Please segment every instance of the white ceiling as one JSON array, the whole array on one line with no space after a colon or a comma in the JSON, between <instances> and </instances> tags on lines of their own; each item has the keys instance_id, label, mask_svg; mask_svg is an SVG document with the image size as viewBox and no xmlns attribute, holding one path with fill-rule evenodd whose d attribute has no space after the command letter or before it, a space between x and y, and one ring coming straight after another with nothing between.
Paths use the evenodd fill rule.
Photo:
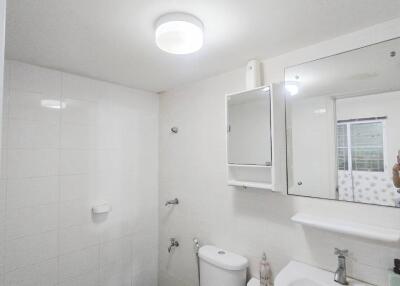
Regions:
<instances>
[{"instance_id":1,"label":"white ceiling","mask_svg":"<svg viewBox=\"0 0 400 286\"><path fill-rule=\"evenodd\" d=\"M226 0L33 0L8 0L7 12L6 57L119 83L133 87L153 91L163 91L185 83L197 80L244 65L251 58L267 58L395 18L400 16L400 0ZM163 13L178 11L192 13L203 21L205 28L205 46L198 52L191 55L172 55L159 50L154 43L153 26L155 20Z\"/></svg>"}]
</instances>

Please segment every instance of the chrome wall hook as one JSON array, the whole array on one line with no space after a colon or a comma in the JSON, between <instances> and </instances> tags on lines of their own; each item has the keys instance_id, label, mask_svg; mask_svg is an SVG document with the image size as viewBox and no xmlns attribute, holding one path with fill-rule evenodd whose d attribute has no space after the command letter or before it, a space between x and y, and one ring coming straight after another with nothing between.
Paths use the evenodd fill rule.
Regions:
<instances>
[{"instance_id":1,"label":"chrome wall hook","mask_svg":"<svg viewBox=\"0 0 400 286\"><path fill-rule=\"evenodd\" d=\"M179 201L176 197L175 199L166 201L165 206L171 205L175 205L179 204Z\"/></svg>"}]
</instances>

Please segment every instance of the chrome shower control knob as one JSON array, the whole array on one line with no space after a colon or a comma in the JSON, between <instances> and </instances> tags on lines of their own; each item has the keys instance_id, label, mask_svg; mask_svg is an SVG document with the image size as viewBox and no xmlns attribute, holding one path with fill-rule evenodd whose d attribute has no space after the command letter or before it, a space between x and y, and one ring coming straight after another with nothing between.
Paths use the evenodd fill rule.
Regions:
<instances>
[{"instance_id":1,"label":"chrome shower control knob","mask_svg":"<svg viewBox=\"0 0 400 286\"><path fill-rule=\"evenodd\" d=\"M168 252L171 253L172 249L178 247L179 247L179 242L174 238L170 238L170 244L168 248Z\"/></svg>"}]
</instances>

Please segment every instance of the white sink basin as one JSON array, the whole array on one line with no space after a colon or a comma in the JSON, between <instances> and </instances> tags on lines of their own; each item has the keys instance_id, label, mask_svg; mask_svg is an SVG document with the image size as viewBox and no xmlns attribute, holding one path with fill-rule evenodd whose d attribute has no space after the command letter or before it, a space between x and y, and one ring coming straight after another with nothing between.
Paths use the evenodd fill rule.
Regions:
<instances>
[{"instance_id":1,"label":"white sink basin","mask_svg":"<svg viewBox=\"0 0 400 286\"><path fill-rule=\"evenodd\" d=\"M334 273L324 270L302 263L294 261L291 261L286 267L282 269L276 277L274 285L277 286L339 286L342 285L334 281ZM348 277L349 286L366 286L371 285L349 278Z\"/></svg>"},{"instance_id":2,"label":"white sink basin","mask_svg":"<svg viewBox=\"0 0 400 286\"><path fill-rule=\"evenodd\" d=\"M319 286L323 285L307 278L302 279L302 278L299 279L291 282L287 285L294 286Z\"/></svg>"}]
</instances>

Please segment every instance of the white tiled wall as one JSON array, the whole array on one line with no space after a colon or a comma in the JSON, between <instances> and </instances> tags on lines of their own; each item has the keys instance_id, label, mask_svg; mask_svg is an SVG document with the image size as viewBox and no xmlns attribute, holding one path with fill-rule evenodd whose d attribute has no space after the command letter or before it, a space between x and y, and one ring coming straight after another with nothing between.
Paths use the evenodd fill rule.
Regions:
<instances>
[{"instance_id":1,"label":"white tiled wall","mask_svg":"<svg viewBox=\"0 0 400 286\"><path fill-rule=\"evenodd\" d=\"M3 172L0 187L0 285L13 286L103 286L142 285L139 281L147 281L145 285L153 286L157 285L158 188L158 95L9 60L6 64L6 90L3 118L4 122L3 151ZM92 217L91 206L97 202L108 201L112 206L112 212L107 216ZM41 100L53 100L66 106L60 109L51 109L41 105Z\"/></svg>"},{"instance_id":2,"label":"white tiled wall","mask_svg":"<svg viewBox=\"0 0 400 286\"><path fill-rule=\"evenodd\" d=\"M210 243L243 255L250 259L250 275L257 276L259 260L263 250L267 253L274 275L292 259L301 261L334 271L338 262L333 253L334 247L345 248L350 250L349 269L350 275L380 286L386 285L387 272L391 266L395 257L400 257L400 244L387 245L300 227L290 221L290 217L299 211L358 222L400 228L400 210L393 208L280 195L260 190L248 190L244 192L227 187L227 176L225 142L225 94L243 90L245 86L245 69L240 69L173 90L161 96L160 103L160 218L159 286L193 286L198 284L192 238L198 236L203 244ZM376 27L301 50L263 62L267 80L274 82L283 82L284 67L354 48L373 42L400 35L400 19ZM171 237L176 237L181 244L172 255L165 251ZM165 200L178 197L181 203L173 208L165 208L163 204ZM179 126L179 133L173 134L169 131L172 126Z\"/></svg>"}]
</instances>

